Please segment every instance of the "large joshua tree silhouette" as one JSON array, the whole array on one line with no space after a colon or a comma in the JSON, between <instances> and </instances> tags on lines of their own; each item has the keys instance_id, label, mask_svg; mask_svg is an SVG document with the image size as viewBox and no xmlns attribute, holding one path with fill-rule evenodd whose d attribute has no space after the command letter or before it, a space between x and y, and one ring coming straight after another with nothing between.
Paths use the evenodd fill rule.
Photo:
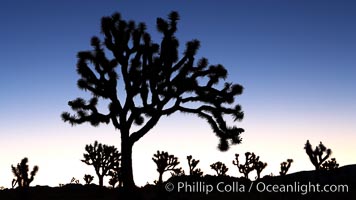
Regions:
<instances>
[{"instance_id":1,"label":"large joshua tree silhouette","mask_svg":"<svg viewBox=\"0 0 356 200\"><path fill-rule=\"evenodd\" d=\"M61 115L63 120L73 125L88 122L93 126L97 126L102 123L112 123L121 135L122 171L123 187L134 187L132 167L132 146L152 129L163 116L167 116L176 112L181 112L194 114L206 120L210 125L220 141L218 146L220 150L227 150L230 144L237 144L241 142L240 135L244 130L235 126L228 126L223 115L231 115L235 121L243 119L243 113L240 105L234 103L234 98L242 93L243 89L241 85L225 82L221 84L221 80L227 78L227 71L221 64L208 66L207 58L203 58L195 63L195 56L200 45L199 40L193 40L186 43L186 47L182 57L178 58L179 41L175 36L179 16L177 12L171 12L166 20L157 17L157 30L164 35L160 45L152 42L150 35L146 32L144 23L137 24L132 21L126 21L121 18L120 13L116 13L109 17L102 18L101 25L101 30L104 36L103 42L97 36L91 39L92 51L82 51L78 53L77 71L80 76L77 86L81 89L91 93L92 97L89 101L79 98L67 103L76 114L65 112ZM100 111L98 104L99 99L109 103L106 111ZM105 55L110 52L110 56Z\"/></svg>"}]
</instances>

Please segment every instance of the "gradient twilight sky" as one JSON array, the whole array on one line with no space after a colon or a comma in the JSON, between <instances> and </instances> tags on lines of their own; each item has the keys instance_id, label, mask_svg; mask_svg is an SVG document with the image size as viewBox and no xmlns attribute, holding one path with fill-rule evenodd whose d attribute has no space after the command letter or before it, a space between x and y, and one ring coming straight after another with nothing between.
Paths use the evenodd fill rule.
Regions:
<instances>
[{"instance_id":1,"label":"gradient twilight sky","mask_svg":"<svg viewBox=\"0 0 356 200\"><path fill-rule=\"evenodd\" d=\"M182 167L187 171L186 155L202 160L198 166L206 173L213 174L209 166L213 162L222 161L230 168L228 175L241 176L232 162L235 153L243 154L247 151L253 151L269 164L262 174L279 173L279 164L289 158L294 159L290 172L314 169L303 149L308 138L314 147L320 141L333 150L333 155L342 166L356 163L356 13L356 2L352 0L259 0L210 1L154 0L147 1L126 0L50 0L1 0L0 5L0 144L0 186L11 187L12 174L10 167L27 155L31 169L36 163L40 169L32 185L45 185L56 186L60 183L68 183L74 176L82 182L85 173L95 174L93 168L81 162L84 146L97 140L106 144L120 146L120 136L110 124L95 128L85 125L72 126L61 121L60 114L64 111L71 111L66 102L77 97L87 95L76 87L77 76L75 69L77 51L90 49L90 37L100 34L100 19L117 11L126 19L145 22L155 42L159 42L160 37L155 28L156 17L165 17L174 9L182 15L177 36L183 48L186 41L197 38L202 42L198 57L207 57L211 64L223 64L229 71L228 80L245 86L244 93L235 101L241 104L245 113L245 119L237 125L245 129L243 144L232 146L228 152L219 152L216 147L219 142L206 122L195 116L176 114L164 119L147 135L135 144L133 159L136 185L143 185L147 182L152 183L158 176L152 157L157 150L164 150L179 157Z\"/></svg>"}]
</instances>

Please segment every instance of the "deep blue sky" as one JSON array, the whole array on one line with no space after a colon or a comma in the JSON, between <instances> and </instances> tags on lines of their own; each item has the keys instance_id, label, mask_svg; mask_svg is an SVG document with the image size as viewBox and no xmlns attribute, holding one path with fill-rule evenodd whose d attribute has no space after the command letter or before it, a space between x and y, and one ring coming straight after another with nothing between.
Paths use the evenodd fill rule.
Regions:
<instances>
[{"instance_id":1,"label":"deep blue sky","mask_svg":"<svg viewBox=\"0 0 356 200\"><path fill-rule=\"evenodd\" d=\"M77 75L75 71L76 55L78 51L90 49L90 38L95 35L100 35L100 18L118 11L126 19L145 22L156 43L161 37L155 29L155 17L166 17L170 11L177 10L181 16L177 36L183 48L186 41L197 38L202 42L198 57L203 56L208 58L211 64L221 63L229 70L229 80L242 84L245 88L245 93L236 100L243 106L247 118L240 124L246 129L242 150L248 149L265 155L266 160L277 158L276 166L286 158L300 153L303 159L299 162L302 167L308 162L302 148L306 139L313 139L314 144L320 140L327 141L337 154L344 163L356 163L355 159L345 154L355 153L356 149L348 143L355 141L356 99L356 2L351 0L269 0L223 1L178 1L156 0L152 1L112 0L105 1L57 0L50 1L40 0L27 1L2 0L0 4L0 67L1 71L0 86L0 149L4 157L0 161L0 175L11 177L9 166L18 162L24 156L35 157L34 164L44 162L46 157L41 158L43 150L35 150L45 144L54 151L58 151L57 158L65 155L60 153L67 141L82 141L69 153L79 161L85 144L92 142L93 138L104 141L113 141L100 134L100 130L86 137L84 132L92 128L72 127L60 121L60 112L68 110L67 101L84 94L76 88ZM215 153L217 141L209 130L196 128L193 123L185 125L212 137L211 143L198 141L203 150L209 149L209 155ZM288 155L267 157L274 153L288 150L274 149L277 143L291 148ZM178 116L172 120L167 119L160 127L176 126L175 119L184 121L184 117ZM162 148L168 147L170 142L162 141ZM231 161L234 152L241 149L237 147L230 152ZM117 134L112 129L103 127L105 131L110 130L112 135ZM68 159L68 165L76 165L73 160ZM11 181L1 180L0 184L6 185ZM181 155L189 154L194 149L189 149ZM38 184L47 184L43 178ZM143 178L142 183L153 181ZM46 177L46 168L41 176ZM170 137L174 137L178 133L171 133ZM204 155L197 154L202 160ZM119 146L119 140L113 144Z\"/></svg>"}]
</instances>

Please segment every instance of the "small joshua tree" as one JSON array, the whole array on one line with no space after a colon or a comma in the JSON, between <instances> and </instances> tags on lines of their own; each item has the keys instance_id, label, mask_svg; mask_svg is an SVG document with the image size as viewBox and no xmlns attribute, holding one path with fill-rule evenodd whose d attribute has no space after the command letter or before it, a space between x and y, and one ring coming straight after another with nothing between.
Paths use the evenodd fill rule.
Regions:
<instances>
[{"instance_id":1,"label":"small joshua tree","mask_svg":"<svg viewBox=\"0 0 356 200\"><path fill-rule=\"evenodd\" d=\"M103 145L95 141L94 144L86 145L85 149L88 153L83 154L84 158L85 159L81 161L89 165L93 165L99 180L99 186L103 186L103 177L109 175L109 170L114 168L114 166L118 165L119 162L120 164L121 155L118 151L114 146L111 146Z\"/></svg>"},{"instance_id":2,"label":"small joshua tree","mask_svg":"<svg viewBox=\"0 0 356 200\"><path fill-rule=\"evenodd\" d=\"M321 165L329 158L332 153L331 149L328 149L320 142L319 146L316 147L315 150L313 150L311 145L309 142L309 140L306 141L305 148L304 148L312 163L315 167L316 170L320 170L321 169ZM323 156L324 152L326 154Z\"/></svg>"},{"instance_id":3,"label":"small joshua tree","mask_svg":"<svg viewBox=\"0 0 356 200\"><path fill-rule=\"evenodd\" d=\"M189 167L189 172L191 176L195 176L200 177L204 174L203 173L200 168L197 168L196 170L197 164L201 161L193 159L191 155L189 156L187 156L188 163Z\"/></svg>"},{"instance_id":4,"label":"small joshua tree","mask_svg":"<svg viewBox=\"0 0 356 200\"><path fill-rule=\"evenodd\" d=\"M238 161L239 155L240 154L235 154L235 160L233 160L233 165L236 165L238 168L240 173L244 174L244 176L247 180L248 178L248 174L252 171L254 170L254 166L255 154L253 153L247 152L245 153L246 161L245 159L245 164L239 164L239 159Z\"/></svg>"},{"instance_id":5,"label":"small joshua tree","mask_svg":"<svg viewBox=\"0 0 356 200\"><path fill-rule=\"evenodd\" d=\"M282 162L281 164L281 168L280 175L282 176L286 175L290 167L292 162L293 162L293 159L287 159L287 160L286 162Z\"/></svg>"},{"instance_id":6,"label":"small joshua tree","mask_svg":"<svg viewBox=\"0 0 356 200\"><path fill-rule=\"evenodd\" d=\"M157 152L152 159L156 164L157 166L157 170L159 174L159 178L157 184L161 184L163 181L163 173L167 171L171 171L175 174L179 174L183 171L182 170L181 168L176 168L179 163L178 158L173 155L169 155L168 152L163 152L157 151Z\"/></svg>"},{"instance_id":7,"label":"small joshua tree","mask_svg":"<svg viewBox=\"0 0 356 200\"><path fill-rule=\"evenodd\" d=\"M85 180L86 185L88 185L93 181L94 177L94 176L87 174L85 174L83 178L84 182Z\"/></svg>"},{"instance_id":8,"label":"small joshua tree","mask_svg":"<svg viewBox=\"0 0 356 200\"><path fill-rule=\"evenodd\" d=\"M13 174L15 175L16 179L14 179L12 183L13 184L13 188L16 183L17 183L20 188L28 188L30 184L34 179L34 177L38 171L39 169L39 167L38 166L34 166L32 172L31 170L30 177L28 173L29 171L29 166L27 165L28 161L28 158L24 157L21 161L16 167L12 165L11 167L12 169Z\"/></svg>"},{"instance_id":9,"label":"small joshua tree","mask_svg":"<svg viewBox=\"0 0 356 200\"><path fill-rule=\"evenodd\" d=\"M239 154L235 154L235 159L232 163L238 167L240 173L244 174L244 176L247 180L248 179L248 175L251 171L256 170L257 174L257 179L261 178L260 177L260 175L263 170L267 165L268 164L261 161L259 161L259 156L257 156L253 153L247 152L245 154L245 164L239 164L239 159L238 161Z\"/></svg>"},{"instance_id":10,"label":"small joshua tree","mask_svg":"<svg viewBox=\"0 0 356 200\"><path fill-rule=\"evenodd\" d=\"M219 176L226 176L226 171L227 173L228 169L225 164L219 161L219 162L214 163L210 165L211 168L216 171L218 177Z\"/></svg>"},{"instance_id":11,"label":"small joshua tree","mask_svg":"<svg viewBox=\"0 0 356 200\"><path fill-rule=\"evenodd\" d=\"M322 170L334 170L339 167L339 164L337 163L335 158L333 158L323 163L321 167Z\"/></svg>"}]
</instances>

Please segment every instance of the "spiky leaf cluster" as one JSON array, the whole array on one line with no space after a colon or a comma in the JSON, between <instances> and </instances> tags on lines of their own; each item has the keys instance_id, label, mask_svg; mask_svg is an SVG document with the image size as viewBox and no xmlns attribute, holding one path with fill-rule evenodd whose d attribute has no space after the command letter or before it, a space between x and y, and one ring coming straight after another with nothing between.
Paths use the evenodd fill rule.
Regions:
<instances>
[{"instance_id":1,"label":"spiky leaf cluster","mask_svg":"<svg viewBox=\"0 0 356 200\"><path fill-rule=\"evenodd\" d=\"M309 156L310 160L317 170L321 169L321 165L329 158L332 153L331 149L327 149L322 143L322 142L313 150L309 140L307 140L307 141L304 148L305 149L308 156Z\"/></svg>"},{"instance_id":2,"label":"spiky leaf cluster","mask_svg":"<svg viewBox=\"0 0 356 200\"><path fill-rule=\"evenodd\" d=\"M193 40L186 43L185 51L180 59L178 54L179 42L175 35L179 16L177 12L171 12L167 19L157 18L157 30L164 36L160 44L152 43L151 37L146 31L146 27L144 23L137 24L132 21L124 21L118 12L109 17L104 17L101 22L101 29L105 39L101 40L97 37L93 37L91 44L94 50L78 52L78 58L77 71L80 76L78 87L83 90L90 92L93 96L89 101L79 98L68 103L76 114L62 113L62 119L74 125L88 122L95 126L101 123L111 123L119 130L129 130L133 124L140 126L138 130L130 133L129 140L131 144L137 141L151 129L159 120L163 116L169 115L178 111L197 115L207 121L220 140L219 150L227 150L230 144L237 144L241 142L240 135L244 130L235 126L229 127L224 119L224 115L231 115L235 121L242 120L244 115L240 105L231 106L234 102L235 97L242 93L243 87L237 84L222 82L227 76L227 70L221 65L209 65L207 59L203 58L195 63L195 57L200 46L199 40ZM110 101L107 112L100 112L97 104L100 99L105 99ZM105 52L111 52L110 56L106 56ZM124 85L121 88L119 77Z\"/></svg>"}]
</instances>

